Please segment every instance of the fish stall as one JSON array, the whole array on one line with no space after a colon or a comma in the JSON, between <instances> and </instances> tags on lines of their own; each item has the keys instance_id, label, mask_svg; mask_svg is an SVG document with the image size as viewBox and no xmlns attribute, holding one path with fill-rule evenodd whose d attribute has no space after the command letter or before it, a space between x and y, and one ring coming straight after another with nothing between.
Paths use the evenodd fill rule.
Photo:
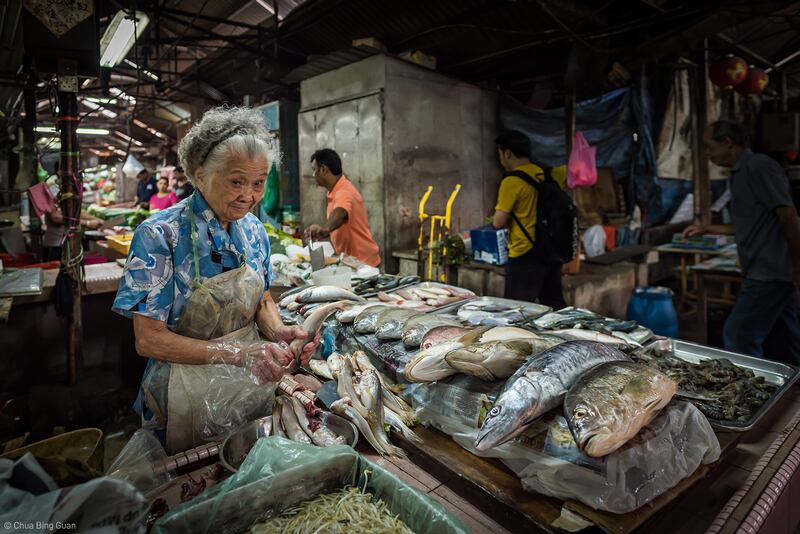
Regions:
<instances>
[{"instance_id":1,"label":"fish stall","mask_svg":"<svg viewBox=\"0 0 800 534\"><path fill-rule=\"evenodd\" d=\"M433 282L422 282L361 297L341 288L302 287L284 294L279 304L286 321L301 323L331 302L339 302L340 309L325 312L325 319L310 330L321 329L329 340L307 370L325 382L317 394L318 403L356 426L362 439L381 455L414 459L447 471L531 524L550 529L595 526L610 532L633 532L711 471L719 460L736 447L740 433L753 428L798 379L798 370L792 366L658 336L636 322L604 317L588 310L569 307L555 311L541 305L474 295L465 289Z\"/></svg>"},{"instance_id":2,"label":"fish stall","mask_svg":"<svg viewBox=\"0 0 800 534\"><path fill-rule=\"evenodd\" d=\"M37 465L42 455L6 457L5 469L24 468L40 474L50 492L22 497L30 511L53 505L51 517L97 526L111 520L119 508L98 506L99 489L125 497L127 523L154 532L410 532L463 533L479 531L452 506L403 470L413 467L430 478L450 481L468 501L511 530L579 531L588 527L616 533L635 532L670 516L670 505L707 475L735 448L741 434L764 419L799 377L796 367L659 336L641 325L572 307L556 311L539 304L487 297L448 284L374 274L352 286L300 284L276 296L282 320L321 337L319 349L306 366L296 365L274 388L242 387L237 405L260 408L257 420L229 418L237 406L218 406L209 395L208 410L194 422L207 444L169 456L152 430L138 429L103 475L75 487L76 505L66 508L54 505L63 489ZM62 458L73 466L86 460ZM288 347L299 355L302 345Z\"/></svg>"}]
</instances>

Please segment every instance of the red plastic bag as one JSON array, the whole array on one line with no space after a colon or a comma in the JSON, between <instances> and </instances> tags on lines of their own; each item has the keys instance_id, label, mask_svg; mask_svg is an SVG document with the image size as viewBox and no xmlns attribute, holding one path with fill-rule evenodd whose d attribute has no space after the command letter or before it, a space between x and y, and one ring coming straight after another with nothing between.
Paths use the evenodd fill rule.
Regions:
<instances>
[{"instance_id":1,"label":"red plastic bag","mask_svg":"<svg viewBox=\"0 0 800 534\"><path fill-rule=\"evenodd\" d=\"M572 150L569 157L567 169L567 177L569 188L582 187L588 187L594 185L597 180L596 155L596 148L591 146L581 132L576 132Z\"/></svg>"}]
</instances>

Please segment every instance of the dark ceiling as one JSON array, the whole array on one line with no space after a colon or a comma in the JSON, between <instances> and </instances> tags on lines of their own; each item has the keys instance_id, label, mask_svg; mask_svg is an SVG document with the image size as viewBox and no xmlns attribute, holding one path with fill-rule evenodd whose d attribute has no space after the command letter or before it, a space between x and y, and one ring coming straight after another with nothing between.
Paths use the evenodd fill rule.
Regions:
<instances>
[{"instance_id":1,"label":"dark ceiling","mask_svg":"<svg viewBox=\"0 0 800 534\"><path fill-rule=\"evenodd\" d=\"M152 0L137 2L137 8L148 13L152 22L124 63L114 69L107 80L97 79L87 82L81 94L98 97L120 90L138 99L135 107L120 97L116 106L107 106L115 118L84 105L85 125L112 127L143 142L142 152L149 145L168 147L174 144L194 112L222 103L263 102L278 98L299 99L297 82L303 78L357 60L376 51L366 48L352 48L353 40L374 37L393 55L416 49L436 57L438 71L468 81L517 93L531 92L541 82L562 84L567 70L579 79L603 75L614 61L634 70L638 65L689 52L707 37L713 56L733 51L767 67L788 59L781 69L800 77L800 37L800 2L781 1L703 0L306 0ZM18 25L14 21L22 0L9 0L1 5L3 35L0 44L0 110L13 120L21 110L19 93L27 75L22 72ZM134 3L98 0L99 35L115 12ZM39 123L48 123L52 107L44 90L39 92Z\"/></svg>"}]
</instances>

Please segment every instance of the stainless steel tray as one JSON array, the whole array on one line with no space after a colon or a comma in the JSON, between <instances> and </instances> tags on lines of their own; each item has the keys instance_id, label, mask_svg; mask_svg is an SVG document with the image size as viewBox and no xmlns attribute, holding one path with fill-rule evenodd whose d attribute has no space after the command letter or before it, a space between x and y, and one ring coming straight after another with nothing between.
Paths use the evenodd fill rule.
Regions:
<instances>
[{"instance_id":1,"label":"stainless steel tray","mask_svg":"<svg viewBox=\"0 0 800 534\"><path fill-rule=\"evenodd\" d=\"M658 353L666 353L692 363L697 363L709 360L723 358L727 359L739 367L750 370L757 376L762 376L767 383L777 386L777 391L752 416L749 420L741 423L707 418L714 428L738 432L744 432L753 428L758 422L777 402L800 377L800 369L784 363L743 355L684 341L668 339L662 339L651 343L646 348L652 348Z\"/></svg>"}]
</instances>

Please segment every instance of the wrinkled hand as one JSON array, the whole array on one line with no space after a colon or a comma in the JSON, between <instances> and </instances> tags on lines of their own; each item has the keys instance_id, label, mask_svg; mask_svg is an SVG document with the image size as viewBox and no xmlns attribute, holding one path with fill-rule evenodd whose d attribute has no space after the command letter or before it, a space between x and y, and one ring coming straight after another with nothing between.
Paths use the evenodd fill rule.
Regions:
<instances>
[{"instance_id":1,"label":"wrinkled hand","mask_svg":"<svg viewBox=\"0 0 800 534\"><path fill-rule=\"evenodd\" d=\"M705 233L706 228L702 225L689 225L683 232L683 238L686 239L692 236L699 235Z\"/></svg>"},{"instance_id":2,"label":"wrinkled hand","mask_svg":"<svg viewBox=\"0 0 800 534\"><path fill-rule=\"evenodd\" d=\"M307 239L316 240L327 237L331 234L321 226L317 224L313 224L307 228L304 234Z\"/></svg>"},{"instance_id":3,"label":"wrinkled hand","mask_svg":"<svg viewBox=\"0 0 800 534\"><path fill-rule=\"evenodd\" d=\"M308 334L305 330L298 326L284 326L274 332L273 341L282 342L289 344L296 339L300 339L304 340L308 338ZM307 365L320 342L320 335L318 332L315 337L304 345L300 357L300 365ZM294 356L290 351L286 351L289 356L288 360L283 362L282 365L287 366L294 360Z\"/></svg>"},{"instance_id":4,"label":"wrinkled hand","mask_svg":"<svg viewBox=\"0 0 800 534\"><path fill-rule=\"evenodd\" d=\"M243 364L247 368L256 376L260 383L277 382L283 377L286 371L280 363L287 359L291 360L293 358L287 348L276 343L256 343L247 349Z\"/></svg>"}]
</instances>

